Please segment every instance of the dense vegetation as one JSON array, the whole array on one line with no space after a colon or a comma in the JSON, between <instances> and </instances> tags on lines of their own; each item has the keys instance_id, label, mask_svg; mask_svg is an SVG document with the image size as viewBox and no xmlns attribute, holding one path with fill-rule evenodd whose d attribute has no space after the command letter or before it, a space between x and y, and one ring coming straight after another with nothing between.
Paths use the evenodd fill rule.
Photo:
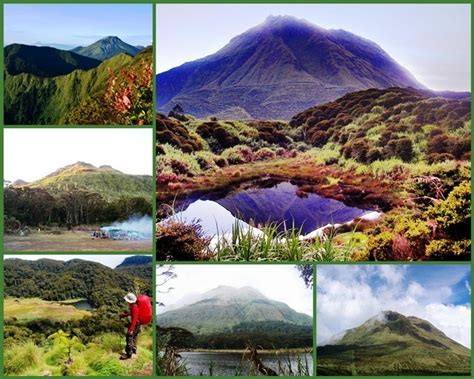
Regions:
<instances>
[{"instance_id":1,"label":"dense vegetation","mask_svg":"<svg viewBox=\"0 0 474 379\"><path fill-rule=\"evenodd\" d=\"M239 350L246 349L249 344L257 345L263 349L310 348L313 346L311 325L296 325L281 321L261 321L259 322L248 322L239 324L219 333L197 335L185 329L179 328L158 328L162 335L161 338L171 338L167 345L180 349L237 349Z\"/></svg>"},{"instance_id":2,"label":"dense vegetation","mask_svg":"<svg viewBox=\"0 0 474 379\"><path fill-rule=\"evenodd\" d=\"M82 56L73 52L61 50L49 47L40 47L17 44L13 44L5 47L5 69L7 73L11 75L26 74L30 74L41 77L53 77L68 74L77 69L86 70L94 68L100 64L99 60L94 59Z\"/></svg>"},{"instance_id":3,"label":"dense vegetation","mask_svg":"<svg viewBox=\"0 0 474 379\"><path fill-rule=\"evenodd\" d=\"M261 249L274 239L273 227L268 228L267 238L263 237L261 243L250 243L249 238L232 239L230 255L228 243L222 251L203 248L211 241L204 236L197 223L183 227L176 221L157 224L157 240L171 242L158 252L160 259L292 259L287 257L299 256L311 260L351 259L365 260L470 259L470 151L471 129L470 99L460 95L448 94L444 97L422 90L391 88L384 90L373 89L349 94L336 101L314 107L296 115L289 123L278 121L250 121L198 120L185 114L182 109L174 109L168 117L157 115L157 173L158 221L171 214L176 199L193 193L233 189L240 183L250 181L263 176L300 183L300 195L311 192L341 201L347 204L382 211L385 215L377 222L358 222L348 236L343 236L341 231L328 230L329 238L310 246L298 239L298 230L290 232L288 247L268 249L284 253L261 255ZM172 251L181 251L186 257L173 256ZM238 248L243 242L248 243L243 250ZM299 255L294 255L289 249L297 249Z\"/></svg>"},{"instance_id":4,"label":"dense vegetation","mask_svg":"<svg viewBox=\"0 0 474 379\"><path fill-rule=\"evenodd\" d=\"M139 287L142 291L151 293L151 261L140 265L145 269L148 275L135 276L123 267L115 270L98 263L75 259L65 262L48 259L42 259L34 261L27 261L19 259L6 259L4 266L4 292L6 296L31 298L38 297L47 300L53 300L57 301L78 298L86 298L95 309L106 305L113 308L123 306L123 293Z\"/></svg>"},{"instance_id":5,"label":"dense vegetation","mask_svg":"<svg viewBox=\"0 0 474 379\"><path fill-rule=\"evenodd\" d=\"M137 176L124 174L107 166L97 167L81 162L64 167L45 177L35 182L23 184L19 186L11 185L4 189L4 199L5 231L12 234L22 226L65 226L70 227L83 224L95 224L127 219L133 215L151 215L151 208L150 194L152 186L152 179L148 176Z\"/></svg>"},{"instance_id":6,"label":"dense vegetation","mask_svg":"<svg viewBox=\"0 0 474 379\"><path fill-rule=\"evenodd\" d=\"M27 72L23 72L16 75L5 73L5 124L124 124L128 125L137 124L141 125L152 124L152 82L153 76L151 67L152 57L152 47L145 49L134 57L124 53L116 55L93 68L86 70L77 69L67 74L53 77L45 77ZM77 54L71 53L82 59L90 59Z\"/></svg>"},{"instance_id":7,"label":"dense vegetation","mask_svg":"<svg viewBox=\"0 0 474 379\"><path fill-rule=\"evenodd\" d=\"M151 342L151 330L147 326L139 338L139 357L133 362L122 364L117 357L124 347L124 322L117 316L126 309L123 299L124 294L130 291L143 292L151 295L152 282L151 277L152 268L150 260L141 266L149 275L135 276L131 271L112 269L97 263L76 259L66 262L44 259L33 261L26 261L19 259L7 259L4 266L5 280L5 296L18 307L27 306L26 301L30 298L36 297L45 302L39 307L51 307L51 302L81 298L85 300L95 309L82 317L76 317L64 320L60 305L46 317L40 315L24 318L22 314L9 315L10 307L6 306L5 313L4 340L5 345L4 368L5 375L125 375L148 370L151 366L152 347Z\"/></svg>"}]
</instances>

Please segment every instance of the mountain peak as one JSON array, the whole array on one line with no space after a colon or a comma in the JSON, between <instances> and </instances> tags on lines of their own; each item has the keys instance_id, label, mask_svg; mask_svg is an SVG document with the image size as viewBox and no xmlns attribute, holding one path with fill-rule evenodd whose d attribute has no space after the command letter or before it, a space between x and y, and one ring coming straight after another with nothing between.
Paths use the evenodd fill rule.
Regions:
<instances>
[{"instance_id":1,"label":"mountain peak","mask_svg":"<svg viewBox=\"0 0 474 379\"><path fill-rule=\"evenodd\" d=\"M115 36L107 36L96 42L102 41L105 42L115 42L113 43L119 42L123 42L119 37Z\"/></svg>"},{"instance_id":2,"label":"mountain peak","mask_svg":"<svg viewBox=\"0 0 474 379\"><path fill-rule=\"evenodd\" d=\"M232 38L228 44L213 54L158 74L156 85L161 89L157 94L157 110L167 113L177 104L181 104L188 113L196 117L205 117L221 113L232 119L236 109L254 119L287 119L307 108L334 100L350 92L372 88L409 87L419 88L423 86L409 73L376 44L349 32L328 30L304 20L289 16L269 16L264 22Z\"/></svg>"},{"instance_id":3,"label":"mountain peak","mask_svg":"<svg viewBox=\"0 0 474 379\"><path fill-rule=\"evenodd\" d=\"M324 344L318 346L318 373L328 375L340 374L333 371L335 367L349 367L353 362L349 357L357 356L365 358L357 360L357 375L374 375L378 373L385 375L402 374L398 370L403 367L403 374L417 373L432 374L430 373L446 374L463 372L470 369L470 350L447 336L428 321L412 316L406 316L394 311L387 310L379 313L358 326L336 335ZM346 351L352 354L344 355ZM455 366L450 366L455 362Z\"/></svg>"},{"instance_id":4,"label":"mountain peak","mask_svg":"<svg viewBox=\"0 0 474 379\"><path fill-rule=\"evenodd\" d=\"M267 299L261 292L254 288L249 286L246 286L239 288L226 285L221 285L217 287L206 292L202 295L202 299L208 299L231 300L239 300L246 299L244 300L263 299Z\"/></svg>"},{"instance_id":5,"label":"mountain peak","mask_svg":"<svg viewBox=\"0 0 474 379\"><path fill-rule=\"evenodd\" d=\"M107 36L99 40L88 46L82 47L78 47L72 50L73 51L79 54L96 59L103 61L112 57L119 54L124 53L134 56L138 54L141 50L134 46L128 44L116 36Z\"/></svg>"}]
</instances>

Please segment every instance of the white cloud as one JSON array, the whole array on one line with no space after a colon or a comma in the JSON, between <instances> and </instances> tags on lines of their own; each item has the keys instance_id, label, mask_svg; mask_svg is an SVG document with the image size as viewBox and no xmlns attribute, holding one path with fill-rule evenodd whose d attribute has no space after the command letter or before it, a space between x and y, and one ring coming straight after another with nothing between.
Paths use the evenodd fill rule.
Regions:
<instances>
[{"instance_id":1,"label":"white cloud","mask_svg":"<svg viewBox=\"0 0 474 379\"><path fill-rule=\"evenodd\" d=\"M404 285L406 278L406 269L392 266L394 271L384 268L388 265L342 266L333 266L319 266L317 272L317 338L318 344L324 344L333 336L346 330L358 326L368 319L385 310L392 310L408 316L414 316L422 318L430 322L452 339L468 347L471 345L471 334L470 330L471 310L470 305L446 305L447 300L452 294L452 289L446 286L438 288L428 288L417 281L412 280Z\"/></svg>"},{"instance_id":2,"label":"white cloud","mask_svg":"<svg viewBox=\"0 0 474 379\"><path fill-rule=\"evenodd\" d=\"M283 302L295 310L313 316L313 290L306 288L295 266L287 264L281 265L264 264L254 265L241 264L237 265L208 265L181 264L173 266L177 277L166 284L175 288L168 293L160 294L156 298L166 306L157 308L157 312L162 313L167 310L167 306L176 306L191 302L198 295L222 285L232 286L237 288L248 286L255 288L271 299Z\"/></svg>"}]
</instances>

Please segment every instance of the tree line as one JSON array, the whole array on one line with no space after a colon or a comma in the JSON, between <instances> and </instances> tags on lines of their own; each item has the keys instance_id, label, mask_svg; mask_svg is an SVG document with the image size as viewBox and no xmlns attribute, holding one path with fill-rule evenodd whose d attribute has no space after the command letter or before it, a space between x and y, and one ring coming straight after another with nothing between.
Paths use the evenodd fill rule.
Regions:
<instances>
[{"instance_id":1,"label":"tree line","mask_svg":"<svg viewBox=\"0 0 474 379\"><path fill-rule=\"evenodd\" d=\"M6 187L4 191L4 213L6 217L5 224L5 231L14 230L19 224L30 226L47 226L54 225L71 227L77 225L86 225L127 219L134 214L151 215L152 209L151 202L142 197L133 197L125 196L109 201L99 194L82 190L76 190L60 193L54 197L46 189L23 187L24 188Z\"/></svg>"}]
</instances>

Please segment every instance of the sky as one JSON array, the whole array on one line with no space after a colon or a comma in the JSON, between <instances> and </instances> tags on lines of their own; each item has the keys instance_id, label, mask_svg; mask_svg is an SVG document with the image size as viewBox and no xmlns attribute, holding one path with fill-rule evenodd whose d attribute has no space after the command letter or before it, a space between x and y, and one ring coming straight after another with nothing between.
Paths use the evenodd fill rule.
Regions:
<instances>
[{"instance_id":1,"label":"sky","mask_svg":"<svg viewBox=\"0 0 474 379\"><path fill-rule=\"evenodd\" d=\"M152 44L152 5L148 4L4 4L4 46L14 43L18 43L34 45L46 45L64 49L68 49L79 46L87 46L106 36L117 36L125 42L134 45L141 45L146 46Z\"/></svg>"},{"instance_id":2,"label":"sky","mask_svg":"<svg viewBox=\"0 0 474 379\"><path fill-rule=\"evenodd\" d=\"M272 265L268 264L250 265L212 265L181 264L173 266L176 278L163 285L157 287L157 301L166 304L157 308L157 312L162 313L170 309L173 305L186 303L186 299L206 292L219 286L224 285L239 288L246 286L253 287L270 299L283 302L298 312L313 315L312 290L305 287L304 283L294 265ZM161 282L161 277L157 276L157 284ZM167 293L159 293L168 291L170 287L174 288ZM157 272L163 270L158 267Z\"/></svg>"},{"instance_id":3,"label":"sky","mask_svg":"<svg viewBox=\"0 0 474 379\"><path fill-rule=\"evenodd\" d=\"M400 64L410 71L421 83L434 90L447 90L470 91L470 78L471 32L470 5L464 4L356 4L218 4L158 4L156 12L156 47L157 57L156 72L160 73L187 62L212 54L227 44L233 37L262 22L270 15L289 15L305 19L327 29L343 29L376 42Z\"/></svg>"},{"instance_id":4,"label":"sky","mask_svg":"<svg viewBox=\"0 0 474 379\"><path fill-rule=\"evenodd\" d=\"M29 260L50 259L64 261L68 261L74 259L80 259L88 261L97 262L109 267L114 268L123 262L127 258L133 255L111 255L113 254L105 255L82 255L78 254L72 255L37 255L19 254L17 255L5 255L4 259L12 258L19 259Z\"/></svg>"},{"instance_id":5,"label":"sky","mask_svg":"<svg viewBox=\"0 0 474 379\"><path fill-rule=\"evenodd\" d=\"M323 344L336 334L358 326L370 318L383 311L389 310L398 312L406 316L414 316L427 320L452 339L470 348L471 342L471 308L470 299L471 295L470 264L410 265L387 265L320 265L317 269L317 345Z\"/></svg>"},{"instance_id":6,"label":"sky","mask_svg":"<svg viewBox=\"0 0 474 379\"><path fill-rule=\"evenodd\" d=\"M93 128L81 129L77 128L65 129L42 128L36 129L14 129L4 129L4 179L14 181L20 179L30 182L44 177L59 168L81 161L92 164L95 166L108 165L127 174L142 175L153 175L153 142L151 129L99 129Z\"/></svg>"}]
</instances>

